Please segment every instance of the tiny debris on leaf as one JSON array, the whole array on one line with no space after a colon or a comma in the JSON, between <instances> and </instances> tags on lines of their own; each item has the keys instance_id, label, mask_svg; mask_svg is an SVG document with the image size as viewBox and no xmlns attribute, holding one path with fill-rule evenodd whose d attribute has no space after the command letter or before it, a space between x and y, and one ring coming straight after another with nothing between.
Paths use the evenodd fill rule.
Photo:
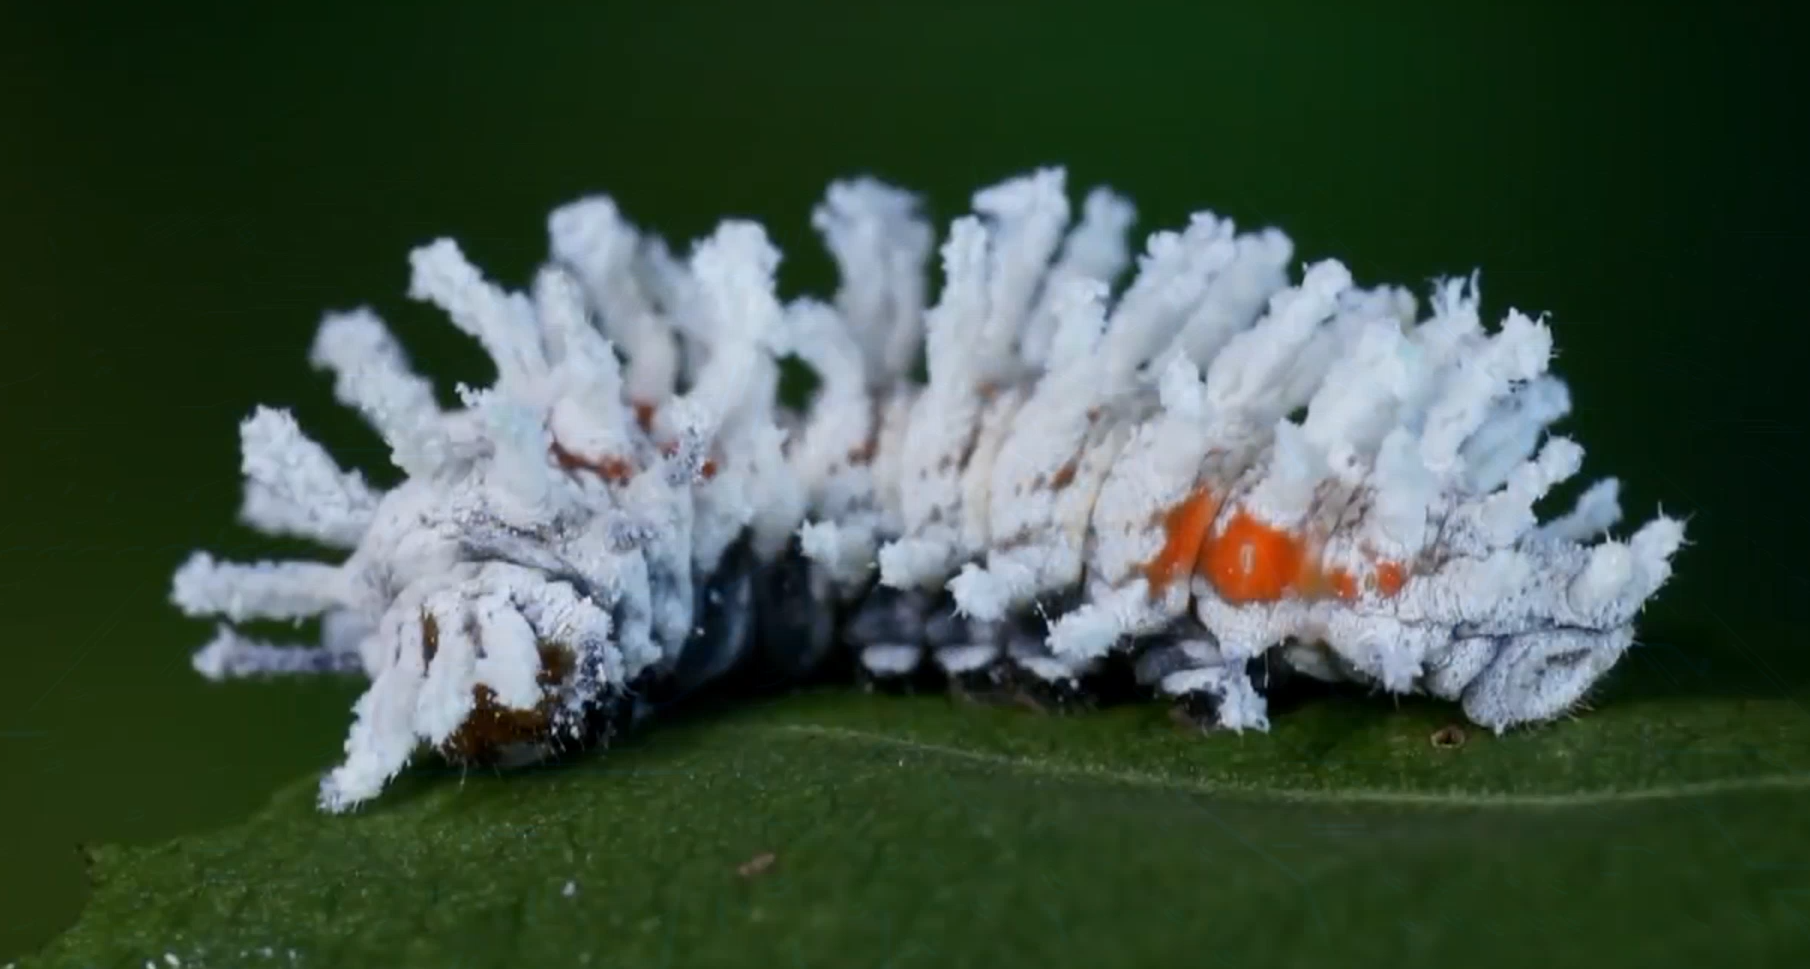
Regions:
<instances>
[{"instance_id":1,"label":"tiny debris on leaf","mask_svg":"<svg viewBox=\"0 0 1810 969\"><path fill-rule=\"evenodd\" d=\"M736 868L738 875L744 878L752 878L763 873L773 866L776 860L775 852L768 851L756 855Z\"/></svg>"},{"instance_id":2,"label":"tiny debris on leaf","mask_svg":"<svg viewBox=\"0 0 1810 969\"><path fill-rule=\"evenodd\" d=\"M1463 746L1467 739L1467 735L1463 728L1454 724L1449 724L1435 731L1430 737L1430 741L1433 747L1441 749L1453 749Z\"/></svg>"}]
</instances>

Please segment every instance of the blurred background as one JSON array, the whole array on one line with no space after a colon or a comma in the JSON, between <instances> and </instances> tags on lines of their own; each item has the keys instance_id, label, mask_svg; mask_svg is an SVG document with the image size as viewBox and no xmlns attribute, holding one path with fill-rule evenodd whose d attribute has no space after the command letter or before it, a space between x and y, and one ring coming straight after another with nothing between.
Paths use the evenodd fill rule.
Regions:
<instances>
[{"instance_id":1,"label":"blurred background","mask_svg":"<svg viewBox=\"0 0 1810 969\"><path fill-rule=\"evenodd\" d=\"M922 190L940 225L963 211L971 190L1040 164L1067 164L1074 196L1104 181L1138 201L1140 236L1203 208L1290 232L1302 258L1341 257L1365 283L1411 283L1481 267L1487 310L1549 312L1577 410L1564 427L1587 446L1586 475L1621 475L1630 514L1689 513L1691 538L1674 585L1648 614L1640 663L1664 665L1687 690L1805 695L1806 507L1800 499L1807 344L1792 255L1801 226L1790 35L1763 7L1738 4L1299 2L710 2L408 5L319 0L304 4L0 5L0 685L0 959L46 940L76 917L85 892L76 843L159 840L240 819L281 785L336 758L357 685L312 681L211 687L189 671L188 656L211 632L166 605L169 573L193 547L242 556L292 551L237 528L237 423L257 402L288 407L343 460L387 483L382 450L305 364L306 347L323 310L372 304L442 385L489 379L481 355L437 315L404 300L409 248L449 234L497 281L523 286L544 252L546 211L583 193L611 192L632 219L686 243L729 214L761 219L785 251L784 290L826 292L833 279L807 218L829 179L867 172Z\"/></svg>"}]
</instances>

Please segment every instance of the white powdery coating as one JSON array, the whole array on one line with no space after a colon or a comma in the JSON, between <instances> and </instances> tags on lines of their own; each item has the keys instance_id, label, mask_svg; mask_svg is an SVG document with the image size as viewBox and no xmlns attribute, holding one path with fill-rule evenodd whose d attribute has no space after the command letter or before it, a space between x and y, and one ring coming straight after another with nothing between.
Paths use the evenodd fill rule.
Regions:
<instances>
[{"instance_id":1,"label":"white powdery coating","mask_svg":"<svg viewBox=\"0 0 1810 969\"><path fill-rule=\"evenodd\" d=\"M380 319L366 308L350 312L327 314L318 330L309 358L316 368L331 371L335 376L334 394L341 403L358 410L392 448L391 462L414 478L436 475L455 456L430 384L412 372L404 354Z\"/></svg>"},{"instance_id":2,"label":"white powdery coating","mask_svg":"<svg viewBox=\"0 0 1810 969\"><path fill-rule=\"evenodd\" d=\"M1200 483L1222 491L1245 472L1257 452L1269 442L1267 432L1291 404L1273 390L1286 382L1288 371L1349 284L1349 274L1335 262L1313 266L1301 286L1271 295L1268 312L1250 328L1228 338L1204 379L1187 357L1171 354L1157 384L1157 413L1132 421L1133 434L1102 486L1090 519L1095 545L1088 562L1088 601L1056 622L1048 640L1052 652L1080 668L1130 637L1155 631L1185 612L1190 592L1184 580L1153 590L1142 571L1166 546L1165 512L1183 502ZM1231 231L1229 226L1209 233L1203 249L1222 244ZM1209 299L1212 284L1187 296L1191 304ZM1167 260L1151 259L1146 268L1172 274ZM1141 292L1135 281L1125 300ZM1211 218L1195 218L1197 228Z\"/></svg>"},{"instance_id":3,"label":"white powdery coating","mask_svg":"<svg viewBox=\"0 0 1810 969\"><path fill-rule=\"evenodd\" d=\"M582 290L568 271L551 266L542 269L535 279L534 302L547 352L562 363L551 375L553 403L548 421L554 439L572 454L592 457L632 453L637 442L631 426L631 407L624 398L622 373L611 343L590 323Z\"/></svg>"},{"instance_id":4,"label":"white powdery coating","mask_svg":"<svg viewBox=\"0 0 1810 969\"><path fill-rule=\"evenodd\" d=\"M969 337L981 381L1009 380L1018 377L1018 346L1051 258L1061 244L1070 213L1063 169L1049 168L978 191L972 199L973 210L984 221L989 241L982 282L986 312L980 326Z\"/></svg>"},{"instance_id":5,"label":"white powdery coating","mask_svg":"<svg viewBox=\"0 0 1810 969\"><path fill-rule=\"evenodd\" d=\"M264 532L308 538L332 547L353 548L368 528L380 495L367 486L359 473L342 471L322 447L304 435L288 412L259 407L241 426L242 456L241 470L247 482L241 520Z\"/></svg>"},{"instance_id":6,"label":"white powdery coating","mask_svg":"<svg viewBox=\"0 0 1810 969\"><path fill-rule=\"evenodd\" d=\"M957 221L942 251L946 282L942 298L927 318L927 366L930 384L917 395L902 445L897 485L902 498L903 535L881 549L879 559L881 582L897 589L940 579L955 563L960 543L961 477L983 411L982 375L1001 364L983 356L976 337L987 318L988 231L980 219L966 218Z\"/></svg>"},{"instance_id":7,"label":"white powdery coating","mask_svg":"<svg viewBox=\"0 0 1810 969\"><path fill-rule=\"evenodd\" d=\"M1046 367L1060 319L1058 303L1074 283L1096 283L1108 288L1121 274L1131 260L1127 237L1136 215L1133 203L1103 187L1093 189L1084 201L1082 218L1065 239L1059 256L1048 272L1037 306L1026 323L1020 344L1020 353L1026 364L1033 368Z\"/></svg>"},{"instance_id":8,"label":"white powdery coating","mask_svg":"<svg viewBox=\"0 0 1810 969\"><path fill-rule=\"evenodd\" d=\"M217 629L215 638L192 656L192 667L207 679L214 680L270 675L358 672L364 668L356 649L346 650L325 645L316 647L277 644L245 637L225 625Z\"/></svg>"},{"instance_id":9,"label":"white powdery coating","mask_svg":"<svg viewBox=\"0 0 1810 969\"><path fill-rule=\"evenodd\" d=\"M493 358L498 379L444 411L376 314L364 308L324 318L310 359L383 437L406 480L385 494L339 466L282 411L260 408L242 424L246 523L351 552L342 562L221 563L199 552L176 572L171 598L187 614L235 621L323 619L320 646L278 646L222 626L193 663L207 677L360 671L370 678L340 764L321 784L321 806L339 812L375 796L423 744L446 744L468 720L480 694L510 710L553 710L553 731L574 735L605 693L673 668L692 640L702 583L745 535L759 564L774 561L793 539L822 582L847 600L879 585L950 596L971 641L938 642L933 661L952 674L1006 661L1043 680L1069 680L1148 635L1180 640L1149 685L1164 695L1211 697L1222 727L1266 730L1267 709L1244 664L1267 650L1302 674L1448 698L1492 729L1564 714L1633 643L1633 619L1669 577L1684 526L1661 514L1623 540L1605 537L1622 516L1614 478L1588 487L1568 514L1540 523L1534 505L1582 469L1583 448L1548 429L1572 409L1570 388L1550 373L1552 330L1517 311L1491 332L1478 315L1477 277L1437 284L1425 319L1406 290L1358 287L1341 263L1319 261L1291 281L1292 242L1273 228L1243 233L1210 211L1147 238L1129 282L1131 203L1095 188L1072 226L1063 170L1051 167L978 191L941 246L944 288L927 311L925 263L935 241L913 195L868 178L835 183L811 217L843 274L833 300L779 301L773 277L781 256L758 225L731 219L682 259L626 222L607 197L581 198L548 218L551 258L525 294L489 283L449 239L413 251L409 295L438 306ZM799 357L821 377L816 398L799 414L777 407L778 358ZM926 660L925 646L885 635L858 653L871 672L903 676ZM1253 528L1298 551L1293 573L1272 575ZM575 671L551 688L538 682L545 648L565 650ZM1061 598L1040 643L1003 631ZM929 383L909 377L922 349Z\"/></svg>"},{"instance_id":10,"label":"white powdery coating","mask_svg":"<svg viewBox=\"0 0 1810 969\"><path fill-rule=\"evenodd\" d=\"M1280 231L1269 229L1237 236L1231 262L1219 270L1167 348L1152 365L1153 372L1162 374L1177 356L1201 365L1214 358L1232 336L1253 324L1265 307L1270 296L1288 285L1288 265L1293 253L1293 243Z\"/></svg>"},{"instance_id":11,"label":"white powdery coating","mask_svg":"<svg viewBox=\"0 0 1810 969\"><path fill-rule=\"evenodd\" d=\"M622 220L613 200L596 195L556 209L547 219L552 258L571 268L586 288L588 297L600 315L604 332L628 354L630 362L626 379L628 399L638 402L656 403L672 390L679 368L679 342L671 323L664 318L652 292L659 284L648 277L665 268L659 259L665 253Z\"/></svg>"},{"instance_id":12,"label":"white powdery coating","mask_svg":"<svg viewBox=\"0 0 1810 969\"><path fill-rule=\"evenodd\" d=\"M902 378L917 361L922 341L925 263L935 242L931 226L918 215L919 200L913 195L870 178L832 183L823 204L812 213L812 224L823 236L841 271L842 281L834 302L858 348L857 372L877 386Z\"/></svg>"},{"instance_id":13,"label":"white powdery coating","mask_svg":"<svg viewBox=\"0 0 1810 969\"><path fill-rule=\"evenodd\" d=\"M797 355L820 376L821 386L793 443L788 457L793 473L813 512L834 520L846 517L872 490L868 469L854 459L874 432L875 410L870 402L861 347L835 310L819 302L800 300L787 309Z\"/></svg>"},{"instance_id":14,"label":"white powdery coating","mask_svg":"<svg viewBox=\"0 0 1810 969\"><path fill-rule=\"evenodd\" d=\"M450 239L414 251L409 295L438 305L491 355L498 379L487 389L459 388L464 407L443 413L376 315L363 311L327 316L313 348L314 362L336 374L335 393L382 433L407 480L387 494L375 493L358 474L343 471L282 412L261 408L243 425L246 520L256 527L352 550L343 562L222 563L198 552L175 575L171 598L185 613L235 621L324 618L322 646L284 646L252 640L224 626L193 662L209 678L362 670L372 682L357 704L344 762L322 781L320 804L329 811L346 810L376 795L422 744L445 744L468 719L480 694L506 710L552 710L551 729L576 736L605 690L622 690L643 671L675 661L694 622L693 575L708 572L741 529L754 525L763 551L772 552L804 517L803 489L786 469L782 435L774 422L775 355L788 340L771 279L778 257L757 225L730 222L683 267L650 252L604 202L592 200L556 214L551 227L559 262L538 274L532 294L506 292L483 278ZM677 392L676 326L710 337L683 395ZM573 672L550 688L538 681L547 646L570 654ZM600 324L620 334L635 357L627 380ZM653 305L655 290L693 316L670 322ZM659 408L648 429L640 426L639 405Z\"/></svg>"},{"instance_id":15,"label":"white powdery coating","mask_svg":"<svg viewBox=\"0 0 1810 969\"><path fill-rule=\"evenodd\" d=\"M332 566L308 562L260 562L244 564L218 562L205 553L196 553L175 573L172 599L188 616L222 615L236 622L269 619L282 620L310 618L346 604L349 597L342 573Z\"/></svg>"},{"instance_id":16,"label":"white powdery coating","mask_svg":"<svg viewBox=\"0 0 1810 969\"><path fill-rule=\"evenodd\" d=\"M1089 416L1102 399L1105 359L1096 351L1106 324L1104 312L1105 285L1097 280L1068 276L1051 280L1058 292L1049 311L1058 321L1048 350L1049 369L1013 415L1008 434L998 444L987 468L986 492L974 504L986 503L984 547L988 565L970 564L949 584L959 608L978 619L995 620L1045 587L1059 587L1080 579L1081 559L1078 538L1055 506L1079 474L1079 455L1096 421Z\"/></svg>"},{"instance_id":17,"label":"white powdery coating","mask_svg":"<svg viewBox=\"0 0 1810 969\"><path fill-rule=\"evenodd\" d=\"M784 328L789 319L774 294L774 276L780 257L762 229L753 223L733 221L724 223L711 238L699 246L691 262L701 322L712 334L708 359L697 371L690 389L662 414L673 416L668 430L681 439L712 440L722 450L710 479L697 485L697 514L691 539L693 563L700 572L709 572L743 528L757 522L757 543L764 554L775 554L804 514L804 493L782 469L781 436L773 415L778 377L775 352L790 351L793 341Z\"/></svg>"},{"instance_id":18,"label":"white powdery coating","mask_svg":"<svg viewBox=\"0 0 1810 969\"><path fill-rule=\"evenodd\" d=\"M1184 233L1158 232L1150 237L1136 277L1113 309L1101 351L1106 358L1106 381L1113 390L1121 390L1136 369L1148 360L1158 349L1178 339L1191 314L1197 312L1222 273L1235 262L1238 251L1234 224L1205 211L1194 215Z\"/></svg>"},{"instance_id":19,"label":"white powdery coating","mask_svg":"<svg viewBox=\"0 0 1810 969\"><path fill-rule=\"evenodd\" d=\"M536 315L520 294L509 295L483 278L452 239L440 239L409 254L412 270L409 297L431 303L443 310L457 327L480 342L498 369L498 388L522 389L517 393L530 394L537 378L547 371L547 363L536 328Z\"/></svg>"},{"instance_id":20,"label":"white powdery coating","mask_svg":"<svg viewBox=\"0 0 1810 969\"><path fill-rule=\"evenodd\" d=\"M1547 325L1512 311L1498 331L1486 333L1476 313L1476 277L1439 284L1423 323L1412 296L1398 288L1359 289L1336 261L1308 267L1299 285L1286 286L1287 238L1271 230L1244 236L1210 213L1197 214L1186 231L1152 235L1136 277L1099 322L1076 311L1099 297L1048 265L1059 180L1045 172L977 195L983 216L1012 211L1026 224L1004 233L977 219L958 219L944 248L947 284L929 323L931 379L910 413L903 461L890 469L908 509L898 536L878 553L883 584L950 589L958 611L989 621L1082 582L1081 604L1054 619L1045 654L1024 666L1045 677L1072 675L1137 635L1158 632L1189 611L1223 647L1225 666L1173 673L1164 689L1207 690L1229 707L1228 725L1262 725L1261 701L1233 666L1295 638L1331 652L1296 651L1316 675L1356 676L1398 692L1423 689L1463 701L1474 720L1496 728L1563 713L1629 645L1633 617L1665 580L1683 535L1678 521L1661 515L1628 541L1591 544L1621 516L1613 480L1588 489L1571 514L1542 526L1533 504L1581 468L1582 448L1545 433L1572 405L1565 383L1546 373L1553 342ZM1145 572L1169 539L1163 516L1199 488L1215 497L1217 513L1202 542L1212 542L1238 514L1307 543L1312 563L1357 584L1354 590L1227 601L1205 575L1154 589ZM1091 446L1111 451L1102 479L1082 482L1086 524L1079 529L1060 495ZM1023 292L1043 273L1034 326L1012 323ZM1003 351L1017 338L1029 370L1000 386ZM1004 436L986 405L1014 393L1026 387ZM1403 589L1378 588L1380 562L1406 576ZM973 488L977 467L990 472L986 491ZM1018 241L1008 257L996 254L1001 238ZM826 525L811 536L830 555Z\"/></svg>"}]
</instances>

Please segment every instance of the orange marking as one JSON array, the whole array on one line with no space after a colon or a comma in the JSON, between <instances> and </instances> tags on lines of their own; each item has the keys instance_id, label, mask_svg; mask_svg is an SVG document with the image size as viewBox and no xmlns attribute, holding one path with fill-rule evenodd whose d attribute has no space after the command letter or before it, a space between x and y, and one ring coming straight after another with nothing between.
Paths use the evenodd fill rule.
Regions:
<instances>
[{"instance_id":1,"label":"orange marking","mask_svg":"<svg viewBox=\"0 0 1810 969\"><path fill-rule=\"evenodd\" d=\"M1234 515L1220 534L1208 538L1199 552L1197 570L1211 581L1221 597L1230 602L1274 601L1281 598L1301 577L1306 559L1306 550L1300 538L1259 521L1242 510Z\"/></svg>"},{"instance_id":2,"label":"orange marking","mask_svg":"<svg viewBox=\"0 0 1810 969\"><path fill-rule=\"evenodd\" d=\"M1205 488L1198 488L1164 515L1165 546L1143 569L1154 596L1178 576L1190 572L1208 578L1221 598L1232 603L1271 602L1285 598L1318 599L1334 597L1350 603L1371 592L1388 598L1399 594L1409 577L1408 568L1400 561L1380 560L1369 553L1369 567L1356 570L1322 566L1318 544L1302 535L1272 526L1235 507L1222 529L1214 534L1213 526L1221 505Z\"/></svg>"},{"instance_id":3,"label":"orange marking","mask_svg":"<svg viewBox=\"0 0 1810 969\"><path fill-rule=\"evenodd\" d=\"M1289 592L1303 599L1321 599L1337 595L1340 581L1337 569L1330 572L1320 566L1318 552L1309 544L1303 543L1303 563L1289 588Z\"/></svg>"},{"instance_id":4,"label":"orange marking","mask_svg":"<svg viewBox=\"0 0 1810 969\"><path fill-rule=\"evenodd\" d=\"M551 445L551 453L560 467L568 471L587 470L610 482L621 484L630 480L634 473L634 466L626 459L616 456L608 455L595 459L586 458L569 451L556 442Z\"/></svg>"},{"instance_id":5,"label":"orange marking","mask_svg":"<svg viewBox=\"0 0 1810 969\"><path fill-rule=\"evenodd\" d=\"M637 423L644 432L650 432L656 411L656 405L647 402L637 401L631 404Z\"/></svg>"},{"instance_id":6,"label":"orange marking","mask_svg":"<svg viewBox=\"0 0 1810 969\"><path fill-rule=\"evenodd\" d=\"M1375 584L1378 591L1386 597L1392 597L1400 592L1406 581L1406 570L1401 563L1393 561L1384 561L1377 564L1375 574Z\"/></svg>"},{"instance_id":7,"label":"orange marking","mask_svg":"<svg viewBox=\"0 0 1810 969\"><path fill-rule=\"evenodd\" d=\"M1218 502L1206 488L1197 488L1165 514L1164 527L1166 538L1164 547L1143 569L1153 592L1160 592L1178 575L1190 571L1199 556L1202 544L1218 511Z\"/></svg>"},{"instance_id":8,"label":"orange marking","mask_svg":"<svg viewBox=\"0 0 1810 969\"><path fill-rule=\"evenodd\" d=\"M711 479L717 474L718 464L714 458L706 458L701 467L700 472L705 481ZM668 441L659 446L660 453L668 458L678 453L679 445L677 441Z\"/></svg>"}]
</instances>

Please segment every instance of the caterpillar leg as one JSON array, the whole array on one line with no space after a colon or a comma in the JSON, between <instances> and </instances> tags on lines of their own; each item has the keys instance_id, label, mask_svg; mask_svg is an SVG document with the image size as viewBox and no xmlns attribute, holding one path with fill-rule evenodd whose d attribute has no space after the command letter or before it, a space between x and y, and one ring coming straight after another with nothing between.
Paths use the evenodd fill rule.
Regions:
<instances>
[{"instance_id":1,"label":"caterpillar leg","mask_svg":"<svg viewBox=\"0 0 1810 969\"><path fill-rule=\"evenodd\" d=\"M960 697L980 702L999 702L1005 698L1009 680L1003 675L1008 623L973 619L956 613L952 596L946 610L940 610L932 615L926 627L926 640L934 652L935 664L947 678L951 691Z\"/></svg>"},{"instance_id":2,"label":"caterpillar leg","mask_svg":"<svg viewBox=\"0 0 1810 969\"><path fill-rule=\"evenodd\" d=\"M1065 602L1046 607L1039 603L1019 612L1003 624L1003 652L990 676L999 683L998 695L1011 703L1044 713L1070 713L1094 707L1094 698L1087 679L1094 671L1094 664L1074 662L1052 652L1048 644L1050 625L1048 616L1060 614L1069 603Z\"/></svg>"},{"instance_id":3,"label":"caterpillar leg","mask_svg":"<svg viewBox=\"0 0 1810 969\"><path fill-rule=\"evenodd\" d=\"M796 536L779 559L755 573L756 597L757 646L762 670L785 682L797 682L821 667L836 641L837 610L831 574L806 557Z\"/></svg>"},{"instance_id":4,"label":"caterpillar leg","mask_svg":"<svg viewBox=\"0 0 1810 969\"><path fill-rule=\"evenodd\" d=\"M925 628L935 597L921 590L900 590L877 585L850 619L843 632L843 640L854 653L858 671L870 688L899 689L905 687L919 670L926 655Z\"/></svg>"},{"instance_id":5,"label":"caterpillar leg","mask_svg":"<svg viewBox=\"0 0 1810 969\"><path fill-rule=\"evenodd\" d=\"M722 676L737 665L748 652L754 633L755 576L757 563L748 539L745 535L727 549L715 571L697 585L702 594L697 597L692 629L673 672L670 687L674 697L682 696Z\"/></svg>"},{"instance_id":6,"label":"caterpillar leg","mask_svg":"<svg viewBox=\"0 0 1810 969\"><path fill-rule=\"evenodd\" d=\"M1268 730L1266 693L1279 677L1279 666L1266 658L1272 650L1244 662L1229 661L1222 656L1217 641L1204 629L1192 628L1181 634L1162 637L1145 648L1135 662L1134 672L1139 683L1175 700L1174 714L1181 723L1203 729Z\"/></svg>"}]
</instances>

